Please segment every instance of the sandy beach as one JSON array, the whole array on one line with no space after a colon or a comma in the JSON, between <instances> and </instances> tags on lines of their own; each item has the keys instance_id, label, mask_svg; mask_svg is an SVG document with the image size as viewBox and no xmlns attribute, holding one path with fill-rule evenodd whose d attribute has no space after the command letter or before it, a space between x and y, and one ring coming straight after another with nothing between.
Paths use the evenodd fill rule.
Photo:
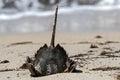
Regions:
<instances>
[{"instance_id":1,"label":"sandy beach","mask_svg":"<svg viewBox=\"0 0 120 80\"><path fill-rule=\"evenodd\" d=\"M35 52L42 46L46 43L49 45L51 37L51 33L27 34L8 35L4 35L0 36L0 80L49 80L47 79L52 80L120 80L120 37L119 32L111 32L107 33L89 33L91 34L85 33L87 34L79 33L57 33L56 35L56 39L55 43L57 44L58 43L62 46L64 47L68 54L71 59L78 61L78 63L77 70L81 70L83 72L81 73L76 73L78 72L72 73L61 73L47 76L41 77L31 77L29 72L28 69L20 69L21 66L25 63L27 55L28 56L34 56Z\"/></svg>"}]
</instances>

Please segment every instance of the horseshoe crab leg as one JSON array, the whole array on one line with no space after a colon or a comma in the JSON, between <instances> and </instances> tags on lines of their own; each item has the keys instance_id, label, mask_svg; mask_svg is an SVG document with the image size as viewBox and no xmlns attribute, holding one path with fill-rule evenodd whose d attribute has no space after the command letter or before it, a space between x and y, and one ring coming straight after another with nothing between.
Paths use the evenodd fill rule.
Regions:
<instances>
[{"instance_id":1,"label":"horseshoe crab leg","mask_svg":"<svg viewBox=\"0 0 120 80\"><path fill-rule=\"evenodd\" d=\"M71 70L69 71L70 73L74 71L77 65L77 63L75 63L71 66Z\"/></svg>"},{"instance_id":2,"label":"horseshoe crab leg","mask_svg":"<svg viewBox=\"0 0 120 80\"><path fill-rule=\"evenodd\" d=\"M33 63L33 60L31 58L27 57L27 61L26 64L28 68L31 73L31 76L36 77L37 77L39 73L37 72L39 71L36 71L32 63Z\"/></svg>"},{"instance_id":3,"label":"horseshoe crab leg","mask_svg":"<svg viewBox=\"0 0 120 80\"><path fill-rule=\"evenodd\" d=\"M27 64L27 65L30 72L31 72L31 76L37 76L36 71L32 64L30 63Z\"/></svg>"},{"instance_id":4,"label":"horseshoe crab leg","mask_svg":"<svg viewBox=\"0 0 120 80\"><path fill-rule=\"evenodd\" d=\"M69 64L68 71L69 73L70 71L70 73L74 71L77 66L77 62L74 61L70 59L68 59Z\"/></svg>"}]
</instances>

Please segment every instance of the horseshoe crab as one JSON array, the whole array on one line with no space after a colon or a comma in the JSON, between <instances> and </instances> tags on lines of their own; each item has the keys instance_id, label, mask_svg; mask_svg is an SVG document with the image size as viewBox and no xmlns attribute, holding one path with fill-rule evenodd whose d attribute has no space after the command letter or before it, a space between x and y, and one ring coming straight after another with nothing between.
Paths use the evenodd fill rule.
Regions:
<instances>
[{"instance_id":1,"label":"horseshoe crab","mask_svg":"<svg viewBox=\"0 0 120 80\"><path fill-rule=\"evenodd\" d=\"M50 46L47 46L47 44L43 44L45 45L41 47L40 48L36 53L34 59L27 57L27 64L28 68L31 73L31 76L35 77L48 75L58 73L67 72L71 72L75 71L75 69L77 65L77 63L69 58L64 48L58 44L55 46L54 41L55 41L55 37L56 25L57 20L58 6L57 6L55 14L55 19L53 27L53 31L52 35L51 42Z\"/></svg>"}]
</instances>

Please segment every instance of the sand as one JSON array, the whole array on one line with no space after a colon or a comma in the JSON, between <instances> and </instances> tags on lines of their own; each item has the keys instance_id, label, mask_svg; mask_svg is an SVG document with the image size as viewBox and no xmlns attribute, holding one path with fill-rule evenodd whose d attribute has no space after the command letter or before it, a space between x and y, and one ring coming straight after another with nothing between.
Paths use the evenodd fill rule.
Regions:
<instances>
[{"instance_id":1,"label":"sand","mask_svg":"<svg viewBox=\"0 0 120 80\"><path fill-rule=\"evenodd\" d=\"M120 39L119 32L111 32L109 33L92 33L88 34L87 32L86 34L80 33L57 33L56 36L56 44L58 43L64 47L71 59L76 60L78 63L77 70L81 70L84 72L80 73L79 72L71 73L60 73L52 75L41 77L32 77L30 76L30 72L26 69L19 69L25 62L27 56L34 56L35 52L45 43L47 43L49 46L51 34L50 33L34 34L26 34L8 35L0 36L0 80L49 80L47 79L52 80L120 80L120 78L116 76L120 75ZM91 45L92 43L92 47Z\"/></svg>"}]
</instances>

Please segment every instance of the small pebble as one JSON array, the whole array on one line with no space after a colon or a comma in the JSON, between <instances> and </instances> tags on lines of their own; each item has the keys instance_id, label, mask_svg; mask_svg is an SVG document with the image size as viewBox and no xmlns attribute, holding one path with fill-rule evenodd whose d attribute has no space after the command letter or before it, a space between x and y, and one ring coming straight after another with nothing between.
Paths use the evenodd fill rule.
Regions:
<instances>
[{"instance_id":1,"label":"small pebble","mask_svg":"<svg viewBox=\"0 0 120 80\"><path fill-rule=\"evenodd\" d=\"M90 48L98 48L98 46L94 44L91 44Z\"/></svg>"},{"instance_id":2,"label":"small pebble","mask_svg":"<svg viewBox=\"0 0 120 80\"><path fill-rule=\"evenodd\" d=\"M102 36L98 35L94 38L100 38L98 39L103 38Z\"/></svg>"}]
</instances>

